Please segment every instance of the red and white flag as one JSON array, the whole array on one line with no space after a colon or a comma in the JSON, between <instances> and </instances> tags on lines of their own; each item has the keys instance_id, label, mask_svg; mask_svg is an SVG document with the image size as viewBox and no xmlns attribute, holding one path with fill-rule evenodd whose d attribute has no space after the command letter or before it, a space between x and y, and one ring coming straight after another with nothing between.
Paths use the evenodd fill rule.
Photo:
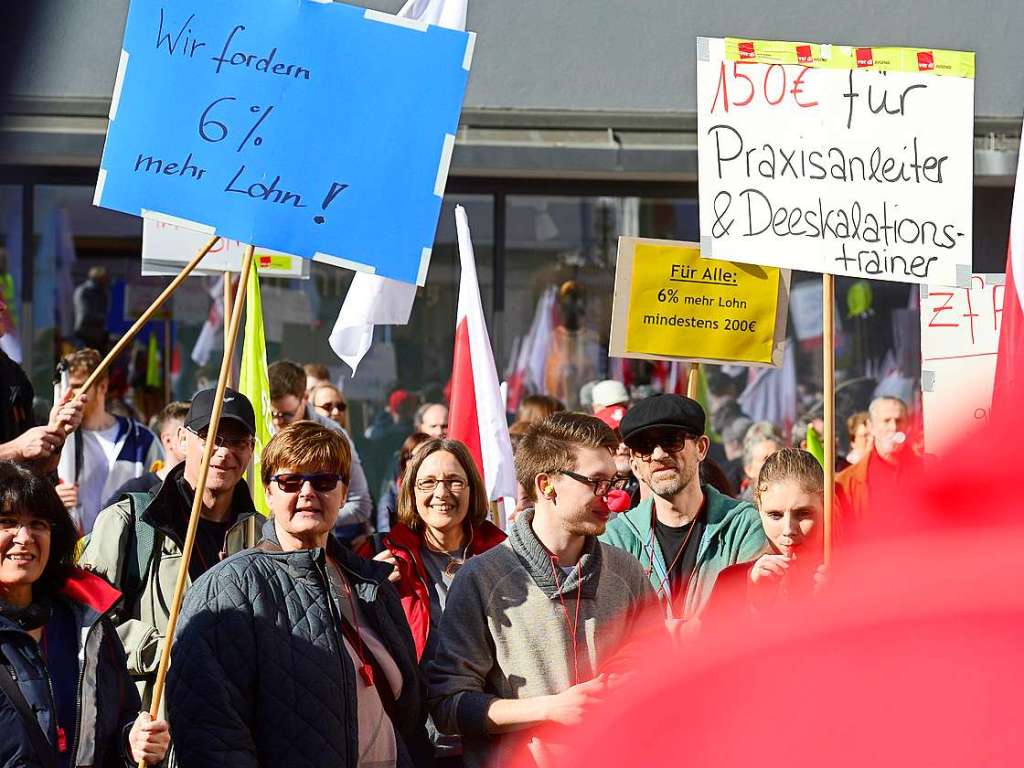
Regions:
<instances>
[{"instance_id":1,"label":"red and white flag","mask_svg":"<svg viewBox=\"0 0 1024 768\"><path fill-rule=\"evenodd\" d=\"M211 299L211 304L208 316L193 347L191 358L196 365L204 366L208 363L213 351L223 345L222 338L220 331L223 326L225 310L224 301L224 278L222 274L207 285L208 293Z\"/></svg>"},{"instance_id":2,"label":"red and white flag","mask_svg":"<svg viewBox=\"0 0 1024 768\"><path fill-rule=\"evenodd\" d=\"M668 377L664 391L670 393L680 395L686 395L687 391L688 377L690 368L689 363L684 363L677 361L671 361L669 369Z\"/></svg>"},{"instance_id":3,"label":"red and white flag","mask_svg":"<svg viewBox=\"0 0 1024 768\"><path fill-rule=\"evenodd\" d=\"M542 295L537 304L529 331L515 346L513 357L507 376L507 389L506 408L508 412L516 412L523 397L530 393L544 392L544 366L553 326L552 321L552 313L557 289L553 286L549 286Z\"/></svg>"},{"instance_id":4,"label":"red and white flag","mask_svg":"<svg viewBox=\"0 0 1024 768\"><path fill-rule=\"evenodd\" d=\"M1024 152L1019 156L1011 218L1001 323L992 406L993 417L1002 418L1014 413L1015 407L1020 401L1020 392L1024 384Z\"/></svg>"},{"instance_id":5,"label":"red and white flag","mask_svg":"<svg viewBox=\"0 0 1024 768\"><path fill-rule=\"evenodd\" d=\"M455 213L460 257L461 271L451 388L448 438L462 441L467 445L482 475L490 501L516 496L516 483L511 442L509 435L505 409L481 301L474 254L467 217L463 206L456 206Z\"/></svg>"}]
</instances>

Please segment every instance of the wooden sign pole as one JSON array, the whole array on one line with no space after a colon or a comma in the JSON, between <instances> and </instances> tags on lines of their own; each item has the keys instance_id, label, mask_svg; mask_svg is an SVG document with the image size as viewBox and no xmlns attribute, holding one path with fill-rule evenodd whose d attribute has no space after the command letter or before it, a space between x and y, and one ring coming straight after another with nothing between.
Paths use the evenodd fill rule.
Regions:
<instances>
[{"instance_id":1,"label":"wooden sign pole","mask_svg":"<svg viewBox=\"0 0 1024 768\"><path fill-rule=\"evenodd\" d=\"M223 274L223 293L224 291L223 304L224 309L223 314L224 348L227 349L229 334L229 319L232 313L231 273L226 271Z\"/></svg>"},{"instance_id":2,"label":"wooden sign pole","mask_svg":"<svg viewBox=\"0 0 1024 768\"><path fill-rule=\"evenodd\" d=\"M231 366L231 361L239 329L249 274L252 267L254 246L246 246L242 264L240 280L235 294L230 323L202 460L197 477L194 497L180 563L175 590L171 604L164 645L155 682L150 713L155 720L158 715L170 657L170 653L187 580L190 561L196 535L211 458L216 446L216 438ZM138 768L145 768L145 762L141 761Z\"/></svg>"},{"instance_id":3,"label":"wooden sign pole","mask_svg":"<svg viewBox=\"0 0 1024 768\"><path fill-rule=\"evenodd\" d=\"M687 380L687 397L693 400L698 400L699 371L699 364L695 362L691 362L689 368Z\"/></svg>"},{"instance_id":4,"label":"wooden sign pole","mask_svg":"<svg viewBox=\"0 0 1024 768\"><path fill-rule=\"evenodd\" d=\"M122 336L80 388L78 394L88 392L95 382L102 377L116 357L132 342L134 338L144 326L196 267L219 240L219 236L213 236L190 262L185 265L181 271L130 328Z\"/></svg>"},{"instance_id":5,"label":"wooden sign pole","mask_svg":"<svg viewBox=\"0 0 1024 768\"><path fill-rule=\"evenodd\" d=\"M830 274L823 274L823 409L824 433L823 437L824 449L824 562L827 566L831 562L834 522L833 515L835 460L835 448L836 444L834 407L835 403L835 335L834 302L834 277Z\"/></svg>"},{"instance_id":6,"label":"wooden sign pole","mask_svg":"<svg viewBox=\"0 0 1024 768\"><path fill-rule=\"evenodd\" d=\"M228 320L232 314L232 289L231 291L232 277L231 272L225 271L223 275L224 305L223 319L222 321L224 333L224 349L228 350L229 324ZM236 384L233 366L233 358L229 362L228 386L234 387Z\"/></svg>"}]
</instances>

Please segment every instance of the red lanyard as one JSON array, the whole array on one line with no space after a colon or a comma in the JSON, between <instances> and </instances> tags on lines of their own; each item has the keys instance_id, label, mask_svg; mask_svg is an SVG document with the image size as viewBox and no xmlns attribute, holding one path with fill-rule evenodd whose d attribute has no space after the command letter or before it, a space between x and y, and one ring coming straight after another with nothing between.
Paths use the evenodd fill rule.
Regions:
<instances>
[{"instance_id":1,"label":"red lanyard","mask_svg":"<svg viewBox=\"0 0 1024 768\"><path fill-rule=\"evenodd\" d=\"M577 583L576 606L573 620L570 624L569 615L562 592L562 586L564 582L559 579L557 565L558 561L557 557L552 555L550 559L553 574L558 592L558 596L567 628L571 633L571 638L573 658L574 686L579 684L578 655L578 645L577 634L580 604L582 588L580 562L576 564L575 569L577 573Z\"/></svg>"},{"instance_id":2,"label":"red lanyard","mask_svg":"<svg viewBox=\"0 0 1024 768\"><path fill-rule=\"evenodd\" d=\"M68 748L66 732L57 720L56 701L53 700L54 711L53 713L55 724L58 752L62 754L66 752ZM49 676L48 659L48 644L46 631L44 626L41 634L40 641L40 645L44 661L47 667L47 676ZM53 699L53 689L51 683L50 687L51 695L51 699Z\"/></svg>"},{"instance_id":3,"label":"red lanyard","mask_svg":"<svg viewBox=\"0 0 1024 768\"><path fill-rule=\"evenodd\" d=\"M339 582L338 587L346 594L352 613L352 623L339 611L342 634L353 648L360 663L358 671L361 678L368 687L373 687L375 683L374 675L372 666L368 663L365 646L359 628L359 619L352 589L345 578L335 566L328 564L329 571L333 572Z\"/></svg>"}]
</instances>

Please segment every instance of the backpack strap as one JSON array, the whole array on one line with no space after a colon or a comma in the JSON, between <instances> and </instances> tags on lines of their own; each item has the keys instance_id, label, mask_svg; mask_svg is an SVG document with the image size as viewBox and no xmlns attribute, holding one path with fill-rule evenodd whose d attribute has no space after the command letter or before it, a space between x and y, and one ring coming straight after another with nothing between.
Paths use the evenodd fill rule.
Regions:
<instances>
[{"instance_id":1,"label":"backpack strap","mask_svg":"<svg viewBox=\"0 0 1024 768\"><path fill-rule=\"evenodd\" d=\"M142 520L142 515L154 496L146 492L131 492L123 495L130 500L131 524L130 537L125 566L122 588L126 605L137 596L148 572L156 544L156 531L152 526Z\"/></svg>"},{"instance_id":2,"label":"backpack strap","mask_svg":"<svg viewBox=\"0 0 1024 768\"><path fill-rule=\"evenodd\" d=\"M46 768L59 768L54 748L48 741L28 703L5 664L0 661L0 690L13 706L23 721L26 733L40 763Z\"/></svg>"}]
</instances>

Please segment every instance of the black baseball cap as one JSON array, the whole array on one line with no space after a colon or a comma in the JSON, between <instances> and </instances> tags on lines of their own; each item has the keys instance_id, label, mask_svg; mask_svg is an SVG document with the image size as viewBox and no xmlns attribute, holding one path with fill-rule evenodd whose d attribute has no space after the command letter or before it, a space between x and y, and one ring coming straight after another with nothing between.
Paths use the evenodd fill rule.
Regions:
<instances>
[{"instance_id":1,"label":"black baseball cap","mask_svg":"<svg viewBox=\"0 0 1024 768\"><path fill-rule=\"evenodd\" d=\"M646 431L657 428L678 429L697 436L704 435L706 419L704 410L698 402L687 397L674 394L654 394L631 407L626 413L619 426L623 442L629 445L632 438Z\"/></svg>"},{"instance_id":2,"label":"black baseball cap","mask_svg":"<svg viewBox=\"0 0 1024 768\"><path fill-rule=\"evenodd\" d=\"M253 408L247 397L234 389L226 388L224 393L223 404L221 412L221 420L233 420L242 425L250 435L255 435L255 416ZM198 432L208 427L210 422L216 393L214 387L197 392L192 399L185 423L185 427L191 431Z\"/></svg>"}]
</instances>

